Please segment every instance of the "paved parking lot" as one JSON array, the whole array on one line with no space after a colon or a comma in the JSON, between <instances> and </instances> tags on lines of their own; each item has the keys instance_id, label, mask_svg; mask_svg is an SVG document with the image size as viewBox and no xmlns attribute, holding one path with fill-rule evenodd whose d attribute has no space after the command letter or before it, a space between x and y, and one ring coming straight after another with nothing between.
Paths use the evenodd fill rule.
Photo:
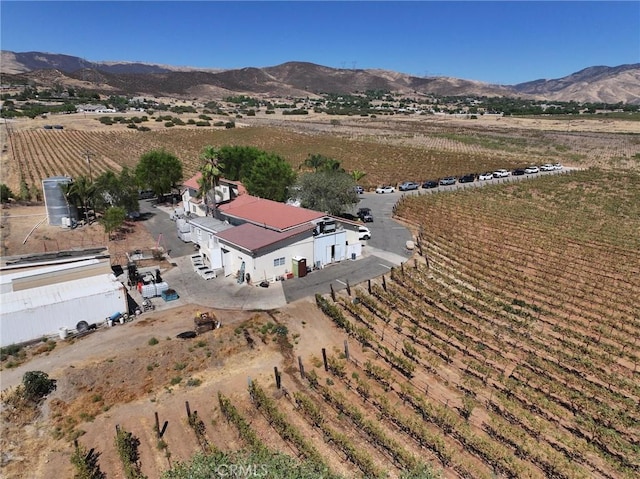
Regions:
<instances>
[{"instance_id":1,"label":"paved parking lot","mask_svg":"<svg viewBox=\"0 0 640 479\"><path fill-rule=\"evenodd\" d=\"M411 253L405 250L406 241L412 238L410 231L390 218L395 200L381 198L374 203L384 205L384 217L377 218L375 224L368 223L372 232L372 237L363 248L363 255L355 260L347 260L310 272L306 277L268 283L268 288L261 287L257 284L238 283L233 276L225 277L221 275L206 281L193 271L190 256L195 253L193 243L184 243L177 236L175 222L169 218L173 208L164 206L153 207L149 200L140 201L143 223L156 240L162 234L161 243L170 253L171 262L177 266L161 275L165 281L178 292L179 299L165 303L161 298L153 298L153 302L159 310L187 304L199 304L205 307L224 309L276 309L289 303L315 294L330 292L330 283L336 291L346 288L347 283L354 285L388 272L390 268L407 260ZM138 304L142 299L134 289L130 294ZM153 266L142 270L156 271ZM260 278L254 278L258 283Z\"/></svg>"}]
</instances>

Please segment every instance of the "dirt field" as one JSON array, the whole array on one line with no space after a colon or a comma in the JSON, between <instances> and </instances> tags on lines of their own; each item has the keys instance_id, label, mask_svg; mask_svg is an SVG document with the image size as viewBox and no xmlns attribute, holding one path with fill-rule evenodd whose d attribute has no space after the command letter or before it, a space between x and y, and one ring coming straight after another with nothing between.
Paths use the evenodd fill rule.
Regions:
<instances>
[{"instance_id":1,"label":"dirt field","mask_svg":"<svg viewBox=\"0 0 640 479\"><path fill-rule=\"evenodd\" d=\"M155 246L155 241L141 223L131 222L126 222L118 239L108 240L103 228L98 222L92 224L71 229L47 224L45 207L41 204L35 204L31 206L19 205L4 205L0 211L0 236L2 240L2 257L58 251L102 247L108 246L111 256L115 263L123 265L127 263L125 253L140 249L146 249Z\"/></svg>"},{"instance_id":2,"label":"dirt field","mask_svg":"<svg viewBox=\"0 0 640 479\"><path fill-rule=\"evenodd\" d=\"M38 355L20 367L2 372L2 387L18 382L26 370L43 370L58 380L57 389L47 400L38 419L25 429L20 421L6 422L2 436L3 477L21 477L25 469L34 472L30 477L71 477L71 439L81 434L80 442L101 451L100 466L109 478L121 477L121 465L113 447L116 423L122 425L142 439L143 472L149 477L157 477L174 461L187 459L199 449L196 438L186 425L185 401L189 401L191 409L222 423L216 409L218 391L233 398L240 405L247 402L246 386L248 378L260 379L263 384L273 383L274 365L284 372L283 384L293 381L293 355L320 355L320 345L329 348L341 344L341 334L326 324L326 320L308 300L291 305L284 311L265 313L214 311L223 322L223 327L191 340L176 340L176 334L192 328L192 318L201 308L196 305L152 314L142 321L97 332L73 343L61 342L50 354ZM295 337L293 351L282 349L271 334L262 334L260 327L274 321L287 326L291 337ZM158 412L161 422L170 421L165 439L169 446L171 461L167 462L161 451L153 449L154 412ZM215 429L214 444L223 451L240 447L235 431L221 424ZM243 334L235 329L239 326L248 329L255 340L255 349L249 346ZM265 427L257 431L268 442L273 441L274 432Z\"/></svg>"}]
</instances>

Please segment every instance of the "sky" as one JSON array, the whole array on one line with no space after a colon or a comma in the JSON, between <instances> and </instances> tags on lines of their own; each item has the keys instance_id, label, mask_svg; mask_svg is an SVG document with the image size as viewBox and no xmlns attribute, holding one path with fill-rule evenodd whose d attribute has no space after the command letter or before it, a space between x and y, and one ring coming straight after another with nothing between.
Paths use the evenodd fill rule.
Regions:
<instances>
[{"instance_id":1,"label":"sky","mask_svg":"<svg viewBox=\"0 0 640 479\"><path fill-rule=\"evenodd\" d=\"M0 5L0 49L16 52L38 51L78 56L90 61L131 61L216 69L275 66L290 61L306 61L334 68L383 69L424 77L443 76L509 85L540 79L562 78L589 66L614 66L640 62L640 0L615 2L438 1L387 2L383 1L286 1L180 1L73 1L17 1L1 0Z\"/></svg>"}]
</instances>

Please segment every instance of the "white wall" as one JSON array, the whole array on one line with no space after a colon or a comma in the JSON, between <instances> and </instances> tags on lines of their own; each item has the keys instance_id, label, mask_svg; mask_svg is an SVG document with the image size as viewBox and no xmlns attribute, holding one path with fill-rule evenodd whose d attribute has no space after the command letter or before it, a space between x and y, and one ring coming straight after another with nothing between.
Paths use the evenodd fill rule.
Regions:
<instances>
[{"instance_id":1,"label":"white wall","mask_svg":"<svg viewBox=\"0 0 640 479\"><path fill-rule=\"evenodd\" d=\"M313 267L314 242L312 236L301 240L291 245L267 254L255 259L254 268L252 278L262 281L263 279L272 280L274 277L283 276L292 271L292 257L298 256L306 259L306 262L309 267ZM274 265L274 260L284 258L283 264Z\"/></svg>"},{"instance_id":2,"label":"white wall","mask_svg":"<svg viewBox=\"0 0 640 479\"><path fill-rule=\"evenodd\" d=\"M346 230L337 230L336 233L319 235L315 237L314 250L314 260L317 264L318 260L321 267L334 262L341 261L347 258L347 250L346 246L347 238ZM333 249L333 259L331 254ZM314 264L309 265L314 267Z\"/></svg>"},{"instance_id":3,"label":"white wall","mask_svg":"<svg viewBox=\"0 0 640 479\"><path fill-rule=\"evenodd\" d=\"M49 295L53 299L45 305L42 300L34 308L25 300L23 308L9 311L4 311L0 317L0 345L2 346L34 340L47 336L59 334L60 328L65 327L69 330L75 330L77 323L83 320L90 324L95 323L103 323L107 317L116 312L127 312L127 301L126 288L119 283L107 292L104 287L91 291L87 290L79 297L65 299L53 293L55 286L49 286L22 291L15 293L8 293L3 299L8 299L13 294L26 293L41 297ZM82 284L86 280L78 280L70 283L78 283L78 290L83 289Z\"/></svg>"}]
</instances>

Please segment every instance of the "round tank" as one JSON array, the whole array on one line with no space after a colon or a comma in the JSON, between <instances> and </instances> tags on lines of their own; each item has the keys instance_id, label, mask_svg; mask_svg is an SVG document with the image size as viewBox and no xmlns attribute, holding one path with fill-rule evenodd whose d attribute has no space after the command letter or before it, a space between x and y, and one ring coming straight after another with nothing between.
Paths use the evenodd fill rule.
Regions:
<instances>
[{"instance_id":1,"label":"round tank","mask_svg":"<svg viewBox=\"0 0 640 479\"><path fill-rule=\"evenodd\" d=\"M72 182L72 178L65 176L49 177L42 180L43 192L49 225L66 226L63 223L63 218L70 218L72 223L78 219L77 208L73 205L69 205L62 190L61 186Z\"/></svg>"}]
</instances>

